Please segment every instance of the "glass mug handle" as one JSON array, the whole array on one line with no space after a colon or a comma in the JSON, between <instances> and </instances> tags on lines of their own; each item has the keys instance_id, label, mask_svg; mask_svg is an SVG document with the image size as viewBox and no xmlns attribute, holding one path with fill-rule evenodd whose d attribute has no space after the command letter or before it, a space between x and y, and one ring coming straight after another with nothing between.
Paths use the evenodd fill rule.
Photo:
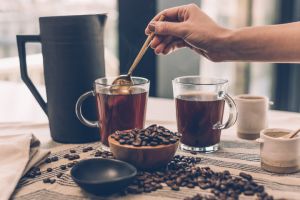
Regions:
<instances>
[{"instance_id":1,"label":"glass mug handle","mask_svg":"<svg viewBox=\"0 0 300 200\"><path fill-rule=\"evenodd\" d=\"M94 91L91 91L87 92L81 95L77 101L76 104L75 110L77 117L80 121L80 122L89 127L99 127L98 121L90 121L85 118L82 113L82 103L90 96L95 96L95 95Z\"/></svg>"},{"instance_id":2,"label":"glass mug handle","mask_svg":"<svg viewBox=\"0 0 300 200\"><path fill-rule=\"evenodd\" d=\"M213 127L213 129L226 129L234 125L237 119L238 114L235 102L234 101L228 94L225 94L223 98L228 105L230 110L229 111L229 117L226 123L225 124L219 123L221 122L216 123Z\"/></svg>"}]
</instances>

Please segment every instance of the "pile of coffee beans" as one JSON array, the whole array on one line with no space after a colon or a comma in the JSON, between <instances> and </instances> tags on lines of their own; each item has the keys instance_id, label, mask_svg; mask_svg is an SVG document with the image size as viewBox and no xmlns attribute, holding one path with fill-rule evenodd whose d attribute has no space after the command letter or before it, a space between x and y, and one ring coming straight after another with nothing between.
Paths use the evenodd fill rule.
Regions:
<instances>
[{"instance_id":1,"label":"pile of coffee beans","mask_svg":"<svg viewBox=\"0 0 300 200\"><path fill-rule=\"evenodd\" d=\"M127 188L127 192L130 193L136 194L144 192L151 192L161 188L161 184L164 183L172 189L172 190L177 191L182 187L186 187L190 188L199 187L204 190L209 189L217 199L238 199L241 194L252 196L256 194L258 199L273 199L273 197L268 195L264 190L264 186L258 184L253 180L251 175L242 172L236 177L232 176L229 171L226 170L222 172L215 172L208 167L197 167L196 164L200 162L200 158L176 155L166 168L155 172L139 172L131 185ZM200 195L197 196L190 199L215 199L210 196L204 198Z\"/></svg>"},{"instance_id":2,"label":"pile of coffee beans","mask_svg":"<svg viewBox=\"0 0 300 200\"><path fill-rule=\"evenodd\" d=\"M181 135L180 133L174 132L173 132L162 126L158 126L154 124L144 129L133 129L129 131L117 131L110 136L115 139L117 141L122 145L126 144L127 145L132 145L137 147L142 146L149 146L166 145L175 143L180 139Z\"/></svg>"}]
</instances>

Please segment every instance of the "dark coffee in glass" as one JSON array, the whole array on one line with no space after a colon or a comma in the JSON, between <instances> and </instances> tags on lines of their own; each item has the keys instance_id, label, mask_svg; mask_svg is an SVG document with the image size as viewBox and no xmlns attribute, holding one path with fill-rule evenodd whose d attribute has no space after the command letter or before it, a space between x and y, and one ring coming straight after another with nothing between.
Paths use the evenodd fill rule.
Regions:
<instances>
[{"instance_id":1,"label":"dark coffee in glass","mask_svg":"<svg viewBox=\"0 0 300 200\"><path fill-rule=\"evenodd\" d=\"M236 109L233 100L225 93L227 80L207 78L196 76L188 76L186 77L180 77L173 80L173 89L176 106L177 124L178 132L182 133L181 144L181 148L185 150L208 152L216 151L219 148L221 129L228 128L233 125L236 120ZM222 125L225 102L229 103L230 109L230 116L228 121Z\"/></svg>"},{"instance_id":2,"label":"dark coffee in glass","mask_svg":"<svg viewBox=\"0 0 300 200\"><path fill-rule=\"evenodd\" d=\"M118 130L126 130L136 128L143 128L145 122L146 106L148 93L142 89L136 88L131 91L130 94L120 94L100 93L96 94L97 98L97 103L99 124L101 141L103 144L108 145L107 140L108 136L114 132Z\"/></svg>"},{"instance_id":3,"label":"dark coffee in glass","mask_svg":"<svg viewBox=\"0 0 300 200\"><path fill-rule=\"evenodd\" d=\"M99 127L101 141L104 145L108 146L108 136L118 130L125 130L137 128L144 128L147 102L149 87L149 82L147 79L138 77L132 77L133 83L135 83L131 86L122 86L112 85L113 80L115 80L115 77L111 78L101 78L96 80L94 86L94 91L90 91L82 95L78 100L76 106L76 112L77 116L82 123L90 127ZM98 115L98 121L90 121L84 118L81 112L81 106L83 102L87 97L92 95L96 96Z\"/></svg>"},{"instance_id":4,"label":"dark coffee in glass","mask_svg":"<svg viewBox=\"0 0 300 200\"><path fill-rule=\"evenodd\" d=\"M178 131L185 134L182 135L181 142L189 146L203 147L210 146L220 143L220 137L221 129L212 129L215 123L222 122L225 100L210 100L200 101L200 99L207 97L200 95L192 95L181 95L176 98L177 117Z\"/></svg>"}]
</instances>

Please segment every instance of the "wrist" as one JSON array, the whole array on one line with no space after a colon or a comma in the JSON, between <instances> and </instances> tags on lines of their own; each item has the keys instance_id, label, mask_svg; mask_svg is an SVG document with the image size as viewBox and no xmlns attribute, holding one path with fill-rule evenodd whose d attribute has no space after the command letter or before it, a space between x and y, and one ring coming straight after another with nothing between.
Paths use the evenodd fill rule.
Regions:
<instances>
[{"instance_id":1,"label":"wrist","mask_svg":"<svg viewBox=\"0 0 300 200\"><path fill-rule=\"evenodd\" d=\"M235 47L234 49L232 46L234 39L235 35L235 31L230 29L222 28L221 26L220 30L215 33L215 37L213 42L212 43L211 48L212 54L214 54L216 59L214 61L220 62L221 61L225 61L236 60L236 52L234 52Z\"/></svg>"}]
</instances>

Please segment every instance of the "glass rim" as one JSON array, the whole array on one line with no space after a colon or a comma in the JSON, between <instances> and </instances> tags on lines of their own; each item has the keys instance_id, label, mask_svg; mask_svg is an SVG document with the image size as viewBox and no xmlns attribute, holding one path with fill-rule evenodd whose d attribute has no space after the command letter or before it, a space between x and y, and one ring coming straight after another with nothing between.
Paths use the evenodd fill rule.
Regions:
<instances>
[{"instance_id":1,"label":"glass rim","mask_svg":"<svg viewBox=\"0 0 300 200\"><path fill-rule=\"evenodd\" d=\"M194 76L185 76L177 77L172 80L173 83L184 85L220 85L228 83L228 80L226 79L214 77L210 77L200 76L192 75ZM211 81L211 83L188 83L182 82L179 80L183 78L199 78L201 81L201 79L205 79L210 80L207 82ZM215 81L213 84L212 81Z\"/></svg>"},{"instance_id":2,"label":"glass rim","mask_svg":"<svg viewBox=\"0 0 300 200\"><path fill-rule=\"evenodd\" d=\"M131 85L124 84L120 85L118 84L114 84L114 86L134 86L145 85L150 83L150 79L149 81L147 78L132 76L132 79L141 80L145 81L141 83L138 83ZM94 82L95 85L108 86L113 86L113 84L111 83L109 84L105 83L101 83L98 81L103 80L110 80L108 79L114 80L118 77L120 76L116 76L114 77L104 77L96 79Z\"/></svg>"}]
</instances>

